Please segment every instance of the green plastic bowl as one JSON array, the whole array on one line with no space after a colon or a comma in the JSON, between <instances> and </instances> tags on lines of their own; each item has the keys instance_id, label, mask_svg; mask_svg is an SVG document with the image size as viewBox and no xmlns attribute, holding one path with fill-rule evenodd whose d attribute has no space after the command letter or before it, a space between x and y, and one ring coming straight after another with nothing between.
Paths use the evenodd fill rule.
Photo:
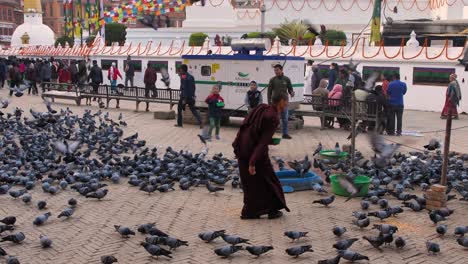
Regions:
<instances>
[{"instance_id":1,"label":"green plastic bowl","mask_svg":"<svg viewBox=\"0 0 468 264\"><path fill-rule=\"evenodd\" d=\"M272 142L275 146L276 145L280 144L281 140L281 138L272 138Z\"/></svg>"},{"instance_id":2,"label":"green plastic bowl","mask_svg":"<svg viewBox=\"0 0 468 264\"><path fill-rule=\"evenodd\" d=\"M218 102L215 104L219 107L224 107L225 106L224 102Z\"/></svg>"},{"instance_id":3,"label":"green plastic bowl","mask_svg":"<svg viewBox=\"0 0 468 264\"><path fill-rule=\"evenodd\" d=\"M347 159L348 155L349 155L348 152L343 151L342 150L338 156L334 150L323 150L318 154L320 155L322 159L327 159L331 161L336 163L337 162L340 160L344 160Z\"/></svg>"},{"instance_id":4,"label":"green plastic bowl","mask_svg":"<svg viewBox=\"0 0 468 264\"><path fill-rule=\"evenodd\" d=\"M359 175L355 177L354 182L356 186L361 188L361 190L358 195L360 197L367 195L371 181L371 178L361 175ZM334 194L341 196L349 197L350 194L344 189L341 187L338 181L338 177L342 177L342 175L332 175L330 176L331 184L331 189Z\"/></svg>"}]
</instances>

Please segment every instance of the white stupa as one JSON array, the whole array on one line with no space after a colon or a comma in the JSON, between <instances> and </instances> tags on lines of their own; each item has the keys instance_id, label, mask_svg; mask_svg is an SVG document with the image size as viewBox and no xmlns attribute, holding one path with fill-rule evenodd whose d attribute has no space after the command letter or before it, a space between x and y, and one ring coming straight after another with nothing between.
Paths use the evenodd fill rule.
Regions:
<instances>
[{"instance_id":1,"label":"white stupa","mask_svg":"<svg viewBox=\"0 0 468 264\"><path fill-rule=\"evenodd\" d=\"M15 30L12 36L11 41L11 47L25 46L46 45L53 45L55 41L54 33L51 28L43 24L42 11L41 4L40 0L24 0L24 23L18 26Z\"/></svg>"}]
</instances>

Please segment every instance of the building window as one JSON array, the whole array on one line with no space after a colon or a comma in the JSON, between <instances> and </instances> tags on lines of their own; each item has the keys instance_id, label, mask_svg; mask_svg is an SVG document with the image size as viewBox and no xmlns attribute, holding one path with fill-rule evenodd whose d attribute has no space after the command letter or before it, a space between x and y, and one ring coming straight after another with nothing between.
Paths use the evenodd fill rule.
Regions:
<instances>
[{"instance_id":1,"label":"building window","mask_svg":"<svg viewBox=\"0 0 468 264\"><path fill-rule=\"evenodd\" d=\"M149 61L149 63L156 71L156 72L160 73L162 71L159 69L164 68L168 69L168 61Z\"/></svg>"},{"instance_id":2,"label":"building window","mask_svg":"<svg viewBox=\"0 0 468 264\"><path fill-rule=\"evenodd\" d=\"M367 80L367 79L373 72L377 72L386 76L390 79L387 80L391 81L394 74L399 74L400 72L400 68L398 67L391 67L371 66L363 66L363 70L362 72L363 76L363 80ZM383 81L380 75L379 79L376 80L378 81Z\"/></svg>"},{"instance_id":3,"label":"building window","mask_svg":"<svg viewBox=\"0 0 468 264\"><path fill-rule=\"evenodd\" d=\"M131 60L131 65L132 63L135 72L141 72L142 70L142 61L140 60ZM127 65L127 60L124 60L124 65Z\"/></svg>"},{"instance_id":4,"label":"building window","mask_svg":"<svg viewBox=\"0 0 468 264\"><path fill-rule=\"evenodd\" d=\"M449 84L449 78L450 74L455 73L455 68L433 68L413 67L413 85L422 85L441 86L445 86Z\"/></svg>"},{"instance_id":5,"label":"building window","mask_svg":"<svg viewBox=\"0 0 468 264\"><path fill-rule=\"evenodd\" d=\"M211 66L202 66L201 69L201 75L204 76L211 76Z\"/></svg>"},{"instance_id":6,"label":"building window","mask_svg":"<svg viewBox=\"0 0 468 264\"><path fill-rule=\"evenodd\" d=\"M109 67L110 69L112 62L113 64L113 61L118 69L118 61L116 60L101 60L101 66L102 70L109 70Z\"/></svg>"},{"instance_id":7,"label":"building window","mask_svg":"<svg viewBox=\"0 0 468 264\"><path fill-rule=\"evenodd\" d=\"M2 10L2 20L6 20L7 18L7 10L8 9L4 8Z\"/></svg>"},{"instance_id":8,"label":"building window","mask_svg":"<svg viewBox=\"0 0 468 264\"><path fill-rule=\"evenodd\" d=\"M12 20L12 10L10 9L8 9L8 20Z\"/></svg>"}]
</instances>

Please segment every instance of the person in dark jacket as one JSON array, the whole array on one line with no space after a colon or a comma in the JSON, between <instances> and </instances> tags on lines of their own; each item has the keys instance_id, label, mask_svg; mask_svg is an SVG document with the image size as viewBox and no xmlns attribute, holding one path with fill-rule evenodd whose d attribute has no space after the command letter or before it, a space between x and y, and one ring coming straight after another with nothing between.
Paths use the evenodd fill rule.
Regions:
<instances>
[{"instance_id":1,"label":"person in dark jacket","mask_svg":"<svg viewBox=\"0 0 468 264\"><path fill-rule=\"evenodd\" d=\"M51 67L49 63L50 62L45 62L41 68L41 75L40 73L41 80L41 84L42 92L45 92L46 86L48 89L49 85L48 83L51 81L51 73L52 75Z\"/></svg>"},{"instance_id":2,"label":"person in dark jacket","mask_svg":"<svg viewBox=\"0 0 468 264\"><path fill-rule=\"evenodd\" d=\"M378 119L378 123L377 125L375 121L371 121L367 122L369 132L375 129L376 128L378 129L377 133L381 133L386 129L387 115L387 104L386 97L383 91L383 86L381 85L377 85L374 90L369 93L366 100L371 103L375 103L376 107L376 111ZM367 110L369 115L370 114L374 114L372 113L372 109L370 106Z\"/></svg>"},{"instance_id":3,"label":"person in dark jacket","mask_svg":"<svg viewBox=\"0 0 468 264\"><path fill-rule=\"evenodd\" d=\"M258 90L258 86L256 82L255 81L251 81L250 84L250 88L245 97L244 102L247 107L249 113L253 108L263 103L263 99L262 96L261 91Z\"/></svg>"},{"instance_id":4,"label":"person in dark jacket","mask_svg":"<svg viewBox=\"0 0 468 264\"><path fill-rule=\"evenodd\" d=\"M188 66L183 63L179 69L179 73L181 81L180 90L180 97L178 105L178 111L177 122L176 127L182 127L182 112L185 108L186 105L188 105L194 117L196 118L200 128L203 128L201 118L195 106L195 81L193 76L188 73Z\"/></svg>"},{"instance_id":5,"label":"person in dark jacket","mask_svg":"<svg viewBox=\"0 0 468 264\"><path fill-rule=\"evenodd\" d=\"M88 82L90 82L93 89L93 93L95 94L99 93L98 92L99 85L103 83L103 75L102 70L98 65L96 60L93 60L92 64L94 65L91 67L90 72L88 76ZM88 102L88 98L87 100L87 104L91 104L91 102ZM96 101L96 97L95 98L94 96L93 101Z\"/></svg>"},{"instance_id":6,"label":"person in dark jacket","mask_svg":"<svg viewBox=\"0 0 468 264\"><path fill-rule=\"evenodd\" d=\"M87 79L87 73L86 62L83 60L78 63L77 86L80 90L81 91L84 87L85 83Z\"/></svg>"},{"instance_id":7,"label":"person in dark jacket","mask_svg":"<svg viewBox=\"0 0 468 264\"><path fill-rule=\"evenodd\" d=\"M332 63L330 67L329 75L328 76L328 85L327 89L330 91L332 90L335 84L336 80L338 77L338 64L334 63Z\"/></svg>"},{"instance_id":8,"label":"person in dark jacket","mask_svg":"<svg viewBox=\"0 0 468 264\"><path fill-rule=\"evenodd\" d=\"M57 82L58 78L59 64L60 63L54 60L51 65L51 82Z\"/></svg>"},{"instance_id":9,"label":"person in dark jacket","mask_svg":"<svg viewBox=\"0 0 468 264\"><path fill-rule=\"evenodd\" d=\"M145 71L144 77L145 91L145 97L149 98L150 90L152 93L151 97L152 96L153 98L157 97L157 92L155 82L156 84L157 78L157 73L153 66L148 61L147 68ZM149 111L149 104L147 101L146 106L146 111Z\"/></svg>"},{"instance_id":10,"label":"person in dark jacket","mask_svg":"<svg viewBox=\"0 0 468 264\"><path fill-rule=\"evenodd\" d=\"M312 77L311 81L312 91L313 91L319 87L321 82L322 76L320 72L318 67L317 66L313 66L312 69Z\"/></svg>"},{"instance_id":11,"label":"person in dark jacket","mask_svg":"<svg viewBox=\"0 0 468 264\"><path fill-rule=\"evenodd\" d=\"M134 66L131 60L130 56L128 56L124 70L125 72L125 88L128 88L128 83L129 81L132 88L134 85L134 77L135 71Z\"/></svg>"},{"instance_id":12,"label":"person in dark jacket","mask_svg":"<svg viewBox=\"0 0 468 264\"><path fill-rule=\"evenodd\" d=\"M78 69L76 63L76 61L72 61L70 66L69 69L71 77L71 83L73 84L77 84L78 82Z\"/></svg>"},{"instance_id":13,"label":"person in dark jacket","mask_svg":"<svg viewBox=\"0 0 468 264\"><path fill-rule=\"evenodd\" d=\"M0 88L2 88L4 87L7 71L7 67L4 59L1 59L0 62Z\"/></svg>"},{"instance_id":14,"label":"person in dark jacket","mask_svg":"<svg viewBox=\"0 0 468 264\"><path fill-rule=\"evenodd\" d=\"M19 86L22 80L22 76L20 71L19 68L18 63L14 62L16 63L13 63L13 67L9 69L10 88L9 96L12 96L13 94L13 90L14 88Z\"/></svg>"}]
</instances>

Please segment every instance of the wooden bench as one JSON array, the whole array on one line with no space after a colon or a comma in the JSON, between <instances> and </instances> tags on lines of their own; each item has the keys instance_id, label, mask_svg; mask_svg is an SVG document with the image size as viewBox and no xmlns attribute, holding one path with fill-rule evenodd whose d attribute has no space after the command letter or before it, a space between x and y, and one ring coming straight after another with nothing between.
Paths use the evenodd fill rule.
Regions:
<instances>
[{"instance_id":1,"label":"wooden bench","mask_svg":"<svg viewBox=\"0 0 468 264\"><path fill-rule=\"evenodd\" d=\"M81 105L81 97L80 93L75 87L73 84L67 84L49 83L45 83L48 87L45 92L43 92L41 96L43 99L48 98L50 98L54 103L56 98L58 99L73 100L78 106Z\"/></svg>"},{"instance_id":2,"label":"wooden bench","mask_svg":"<svg viewBox=\"0 0 468 264\"><path fill-rule=\"evenodd\" d=\"M312 110L305 109L295 110L294 113L299 116L311 116L320 117L321 121L321 128L324 129L326 117L335 118L345 118L351 120L352 112L351 114L352 104L351 100L343 99L327 99L314 95L304 95L302 106L311 106ZM356 120L371 121L378 123L378 108L376 102L362 101L356 101Z\"/></svg>"}]
</instances>

